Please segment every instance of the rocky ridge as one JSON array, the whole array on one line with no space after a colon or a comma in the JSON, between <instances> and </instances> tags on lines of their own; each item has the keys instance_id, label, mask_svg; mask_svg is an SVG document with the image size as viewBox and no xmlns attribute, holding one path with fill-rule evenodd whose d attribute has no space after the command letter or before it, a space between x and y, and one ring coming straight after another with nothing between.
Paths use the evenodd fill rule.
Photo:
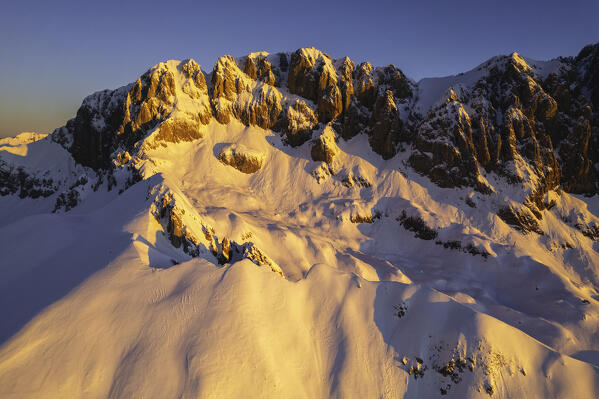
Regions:
<instances>
[{"instance_id":1,"label":"rocky ridge","mask_svg":"<svg viewBox=\"0 0 599 399\"><path fill-rule=\"evenodd\" d=\"M211 260L215 259L220 264L232 263L244 259L249 259L258 266L266 266L279 275L285 277L284 273L278 265L252 242L248 241L252 235L244 236L241 243L232 241L227 237L222 237L220 241L214 228L196 212L187 199L185 195L162 184L158 184L150 188L148 195L152 199L151 212L154 217L163 227L168 239L175 248L180 248L187 254L193 257L202 257Z\"/></svg>"},{"instance_id":2,"label":"rocky ridge","mask_svg":"<svg viewBox=\"0 0 599 399\"><path fill-rule=\"evenodd\" d=\"M148 378L148 361L157 361L151 370L181 370L193 387L205 358L218 358L222 367L222 348L231 348L229 362L235 366L250 347L261 353L247 357L249 363L274 365L272 369L256 369L239 392L268 375L277 394L318 380L348 387L340 396L355 395L355 380L371 375L372 382L360 387L377 388L383 375L385 386L362 397L399 397L403 385L422 396L551 397L582 397L595 387L597 361L587 355L599 348L598 274L599 201L566 193L594 194L596 185L596 45L576 57L538 63L515 54L493 58L472 71L457 76L412 82L399 69L333 59L313 48L280 54L254 53L242 58L222 57L208 74L193 60L159 63L129 86L88 96L75 118L49 136L29 135L0 141L0 189L6 259L4 297L5 309L29 300L27 287L46 287L88 265L108 266L50 309L81 296L34 331L20 333L4 386L18 398L31 391L29 375L52 375L34 365L67 365L63 373L43 380L61 392L95 333L102 348L94 353L122 356L105 367L82 365L82 382L71 384L75 390L87 390L91 376L123 375L134 393L148 381L182 381L175 375L160 379ZM317 374L299 377L298 384L280 385L278 369L313 363L310 357L289 358L289 347L309 355L319 341L326 364L303 368ZM232 340L211 341L196 351L198 328ZM336 395L328 386L305 393L307 397ZM54 334L48 341L31 350L31 341ZM139 367L139 381L122 365ZM49 353L63 361L37 362ZM103 396L120 382L108 381ZM83 310L80 320L63 318ZM335 372L350 376L344 386ZM364 375L364 358L374 368ZM174 340L160 346L166 334ZM258 338L250 344L239 336ZM76 334L65 341L65 330ZM175 351L160 355L156 348ZM165 359L177 359L165 369Z\"/></svg>"},{"instance_id":3,"label":"rocky ridge","mask_svg":"<svg viewBox=\"0 0 599 399\"><path fill-rule=\"evenodd\" d=\"M520 205L508 204L497 209L499 217L523 231L541 231L534 226L547 205L544 198L551 189L586 194L598 193L596 165L599 161L599 115L599 44L584 47L578 56L539 63L528 61L516 53L491 59L472 71L456 76L446 85L444 94L425 105L425 80L415 83L394 66L375 67L366 62L357 65L348 58L334 59L315 48L304 48L291 53L255 53L237 59L230 56L219 57L211 73L205 73L194 60L161 62L143 74L135 83L116 89L95 93L84 100L75 117L49 137L69 151L78 163L94 170L101 177L119 168L135 168L135 159L144 159L144 149L181 141L202 139L204 127L213 119L225 125L234 119L247 126L255 126L279 132L289 146L299 146L316 136L310 149L313 160L331 163L338 149L334 140L348 140L359 134L367 134L372 150L388 160L400 152L409 151L408 165L442 187L470 187L481 193L490 194L496 191L491 181L497 178L521 188ZM6 184L3 195L19 191L23 195L50 195L49 182L25 177L7 166L0 168Z\"/></svg>"}]
</instances>

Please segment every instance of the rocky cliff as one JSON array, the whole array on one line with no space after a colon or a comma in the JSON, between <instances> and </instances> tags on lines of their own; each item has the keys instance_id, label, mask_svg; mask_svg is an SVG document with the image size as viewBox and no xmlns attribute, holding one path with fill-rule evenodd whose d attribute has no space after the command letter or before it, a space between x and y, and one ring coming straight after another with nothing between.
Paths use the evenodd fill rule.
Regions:
<instances>
[{"instance_id":1,"label":"rocky cliff","mask_svg":"<svg viewBox=\"0 0 599 399\"><path fill-rule=\"evenodd\" d=\"M89 95L73 119L50 135L24 134L0 142L0 342L0 397L132 397L198 397L337 397L576 398L597 397L599 338L599 199L597 195L599 76L599 45L585 47L578 56L541 62L515 54L496 57L461 75L412 81L394 66L378 67L344 58L334 59L313 48L278 54L254 53L238 58L223 56L205 71L194 60L160 62L128 86Z\"/></svg>"},{"instance_id":2,"label":"rocky cliff","mask_svg":"<svg viewBox=\"0 0 599 399\"><path fill-rule=\"evenodd\" d=\"M289 146L299 146L312 139L311 152L313 160L332 163L335 139L349 140L360 134L367 135L371 148L385 160L407 151L407 162L416 171L442 187L466 186L486 195L496 191L492 181L499 179L521 188L522 202L527 209L501 209L506 221L519 220L523 214L539 218L547 204L544 198L549 190L560 189L573 193L594 194L598 189L598 175L595 166L599 161L599 44L585 47L577 56L541 62L526 59L516 53L492 58L471 71L448 78L424 79L416 84L394 66L374 67L367 62L356 65L350 58L334 59L315 48L304 48L291 53L255 53L239 58L224 56L218 59L211 72L206 74L194 60L162 62L146 72L134 83L118 89L99 92L86 98L74 118L52 135L52 139L70 151L78 163L96 170L109 171L126 163L146 146L200 139L203 135L203 127L213 119L224 125L236 120L247 126L256 126L278 132ZM326 141L322 133L326 126L330 129Z\"/></svg>"}]
</instances>

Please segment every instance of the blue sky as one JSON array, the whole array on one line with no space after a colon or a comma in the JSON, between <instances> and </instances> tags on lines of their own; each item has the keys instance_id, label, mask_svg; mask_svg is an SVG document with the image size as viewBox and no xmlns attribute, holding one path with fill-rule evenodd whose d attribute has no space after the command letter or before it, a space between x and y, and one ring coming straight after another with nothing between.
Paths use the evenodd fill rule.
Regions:
<instances>
[{"instance_id":1,"label":"blue sky","mask_svg":"<svg viewBox=\"0 0 599 399\"><path fill-rule=\"evenodd\" d=\"M209 71L218 57L225 54L237 56L260 50L272 52L291 51L301 47L314 46L335 57L348 56L358 62L367 60L376 65L394 64L414 79L452 74L468 70L494 55L516 51L531 58L548 59L561 55L575 55L584 45L599 42L598 0L542 1L483 0L473 1L319 1L267 2L258 0L241 2L217 1L98 1L21 1L2 4L0 13L0 136L13 135L21 131L50 132L74 115L84 96L98 90L117 87L133 81L151 66L162 60L193 58Z\"/></svg>"}]
</instances>

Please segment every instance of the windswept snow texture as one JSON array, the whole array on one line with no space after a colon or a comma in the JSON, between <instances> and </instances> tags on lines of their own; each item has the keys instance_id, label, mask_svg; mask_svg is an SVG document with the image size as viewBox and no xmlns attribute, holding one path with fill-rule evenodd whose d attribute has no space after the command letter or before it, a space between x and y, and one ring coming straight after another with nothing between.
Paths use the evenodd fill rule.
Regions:
<instances>
[{"instance_id":1,"label":"windswept snow texture","mask_svg":"<svg viewBox=\"0 0 599 399\"><path fill-rule=\"evenodd\" d=\"M280 134L232 119L225 125L213 118L200 126L202 131L186 141L161 140L160 125L134 145L136 153L113 153L114 173L107 175L79 165L55 139L30 134L0 141L0 172L22 170L29 175L52 180L46 193L35 198L14 192L0 197L0 397L5 398L402 398L599 398L599 243L588 234L599 222L599 200L550 190L538 225L544 234L524 233L509 226L496 214L499 208L521 201L518 188L489 173L486 177L497 191L490 196L467 188L441 188L406 165L410 152L402 151L387 161L371 150L366 134L337 142L339 149L330 163L312 161L310 140L296 147L288 146ZM476 70L461 76L420 81L417 90L423 113L451 86L472 84ZM176 87L172 116L197 114L197 106ZM248 172L234 166L233 153L243 153L261 165ZM182 82L177 61L164 64ZM539 62L539 74L558 66ZM316 139L329 127L320 125L311 136Z\"/></svg>"}]
</instances>

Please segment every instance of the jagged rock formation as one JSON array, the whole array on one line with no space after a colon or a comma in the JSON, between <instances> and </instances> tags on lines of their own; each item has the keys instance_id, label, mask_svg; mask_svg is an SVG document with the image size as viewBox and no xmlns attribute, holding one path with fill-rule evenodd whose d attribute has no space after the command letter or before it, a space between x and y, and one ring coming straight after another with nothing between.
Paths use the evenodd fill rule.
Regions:
<instances>
[{"instance_id":1,"label":"jagged rock formation","mask_svg":"<svg viewBox=\"0 0 599 399\"><path fill-rule=\"evenodd\" d=\"M217 61L212 74L212 83L213 87L211 99L216 119L221 123L227 124L232 118L236 118L246 125L255 125L266 129L272 127L276 122L281 112L281 94L274 86L274 77L270 69L270 64L265 61L260 62L261 71L272 78L267 77L264 81L255 81L251 76L257 76L255 68L247 65L253 65L254 61L248 57L246 61L246 69L251 75L244 73L237 65L235 60L230 56L223 56ZM268 66L267 72L262 71Z\"/></svg>"},{"instance_id":2,"label":"jagged rock formation","mask_svg":"<svg viewBox=\"0 0 599 399\"><path fill-rule=\"evenodd\" d=\"M220 264L224 264L238 261L242 259L249 259L258 266L267 266L274 272L285 278L284 273L278 265L252 242L244 242L240 244L224 237L219 241L214 228L195 212L188 200L182 193L174 191L162 185L156 185L150 189L148 196L153 198L151 212L156 220L164 226L164 230L173 247L180 248L187 254L193 257L204 257L212 255Z\"/></svg>"},{"instance_id":3,"label":"jagged rock formation","mask_svg":"<svg viewBox=\"0 0 599 399\"><path fill-rule=\"evenodd\" d=\"M559 156L562 173L562 187L569 192L591 194L597 192L597 170L592 166L599 161L599 144L598 139L599 125L599 49L599 44L584 47L576 58L560 58L568 66L558 73L550 74L542 84L557 102L557 112L549 131L553 143Z\"/></svg>"},{"instance_id":4,"label":"jagged rock formation","mask_svg":"<svg viewBox=\"0 0 599 399\"><path fill-rule=\"evenodd\" d=\"M388 159L394 156L396 151L396 147L399 137L401 131L402 125L394 99L394 93L390 90L386 90L383 96L379 96L375 102L370 124L371 124L370 144L374 151L380 154L384 159Z\"/></svg>"},{"instance_id":5,"label":"jagged rock formation","mask_svg":"<svg viewBox=\"0 0 599 399\"><path fill-rule=\"evenodd\" d=\"M59 129L52 135L56 141L68 147L77 162L95 169L105 169L110 167L112 154L120 148L129 150L158 125L170 118L166 123L161 125L157 136L158 140L174 142L185 140L193 140L202 136L200 126L209 122L212 116L208 101L208 94L204 74L197 63L192 60L179 63L161 63L149 70L133 84L112 91L107 90L88 96L79 109L75 118L68 121L65 127ZM192 112L175 112L176 104L185 95L194 105Z\"/></svg>"},{"instance_id":6,"label":"jagged rock formation","mask_svg":"<svg viewBox=\"0 0 599 399\"><path fill-rule=\"evenodd\" d=\"M496 57L463 75L412 82L393 66L380 68L329 57L315 49L271 55L259 52L241 58L221 57L210 74L192 60L160 63L129 86L88 96L76 117L47 137L32 135L0 140L1 264L0 307L4 311L0 339L7 340L0 350L0 397L93 396L130 397L132 392L163 397L211 396L399 397L417 392L419 396L492 397L595 397L599 343L599 223L597 199L567 194L597 192L597 73L599 46L590 46L578 56L539 63L516 55ZM240 359L247 364L237 384L227 384ZM300 364L306 373L277 373ZM101 356L81 360L81 350ZM315 341L322 356L312 357Z\"/></svg>"},{"instance_id":7,"label":"jagged rock formation","mask_svg":"<svg viewBox=\"0 0 599 399\"><path fill-rule=\"evenodd\" d=\"M539 234L543 234L543 232L539 226L536 215L527 207L522 207L517 210L510 207L503 207L497 212L498 216L508 224L514 227L524 233L533 232Z\"/></svg>"},{"instance_id":8,"label":"jagged rock formation","mask_svg":"<svg viewBox=\"0 0 599 399\"><path fill-rule=\"evenodd\" d=\"M330 164L332 163L335 157L340 151L340 150L335 141L335 136L334 132L331 128L327 127L321 135L317 138L312 146L311 151L311 156L314 161L323 162Z\"/></svg>"},{"instance_id":9,"label":"jagged rock formation","mask_svg":"<svg viewBox=\"0 0 599 399\"><path fill-rule=\"evenodd\" d=\"M376 68L367 62L356 65L349 58L335 59L314 48L300 49L290 54L254 53L238 59L228 56L219 58L210 74L204 73L195 61L159 63L132 84L115 90L106 90L86 97L75 118L51 135L52 139L69 150L77 162L99 171L124 166L144 147L167 143L202 139L205 125L213 119L223 124L236 120L247 126L255 126L280 133L285 144L299 147L318 133L311 146L311 159L331 164L339 150L333 139L336 135L346 140L362 133L368 136L371 149L385 159L391 159L400 150L409 149L409 165L442 187L469 186L482 193L490 194L495 190L487 177L494 175L523 188L523 202L536 218L541 218L546 192L560 187L571 193L596 194L598 175L594 165L599 163L599 45L584 47L577 57L561 58L539 66L517 54L495 57L472 71L454 77L431 88L425 80L416 84L394 66ZM255 173L262 163L232 152L219 155L222 161L246 173ZM0 168L8 194L28 184L6 168ZM445 91L439 98L429 93L440 88ZM50 190L32 191L33 195L47 195ZM518 218L504 217L512 222Z\"/></svg>"},{"instance_id":10,"label":"jagged rock formation","mask_svg":"<svg viewBox=\"0 0 599 399\"><path fill-rule=\"evenodd\" d=\"M231 144L222 148L218 156L218 159L225 164L231 166L244 173L249 174L255 173L262 168L265 160L264 154L241 145L237 144Z\"/></svg>"},{"instance_id":11,"label":"jagged rock formation","mask_svg":"<svg viewBox=\"0 0 599 399\"><path fill-rule=\"evenodd\" d=\"M270 61L265 56L253 54L246 57L244 68L244 72L252 79L260 81L272 86L280 87L280 72L278 68L273 69Z\"/></svg>"},{"instance_id":12,"label":"jagged rock formation","mask_svg":"<svg viewBox=\"0 0 599 399\"><path fill-rule=\"evenodd\" d=\"M54 182L51 178L39 178L28 173L22 168L15 168L0 159L0 196L16 194L21 198L29 197L32 198L47 197L55 193L57 188Z\"/></svg>"},{"instance_id":13,"label":"jagged rock formation","mask_svg":"<svg viewBox=\"0 0 599 399\"><path fill-rule=\"evenodd\" d=\"M415 150L410 160L415 169L430 176L439 185L449 187L463 185L472 186L483 192L490 191L481 177L480 167L504 176L514 183L522 182L526 177L526 169L531 168L540 178L531 198L537 206L541 206L540 197L548 190L559 184L559 168L550 139L543 124L554 119L556 108L555 102L532 77L532 70L518 54L507 57L502 57L491 63L488 75L481 79L470 89L462 87L447 90L445 101L431 109L424 122L420 126L414 144Z\"/></svg>"}]
</instances>

